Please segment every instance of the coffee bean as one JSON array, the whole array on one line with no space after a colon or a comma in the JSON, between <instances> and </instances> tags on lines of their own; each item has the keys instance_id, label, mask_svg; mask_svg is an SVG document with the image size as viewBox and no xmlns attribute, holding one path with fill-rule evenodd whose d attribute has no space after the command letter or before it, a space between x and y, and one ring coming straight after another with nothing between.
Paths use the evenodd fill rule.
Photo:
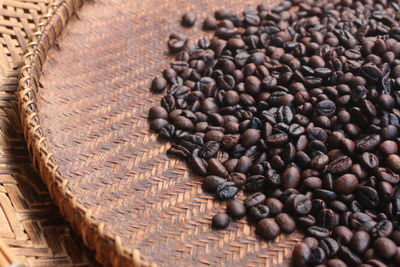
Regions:
<instances>
[{"instance_id":1,"label":"coffee bean","mask_svg":"<svg viewBox=\"0 0 400 267\"><path fill-rule=\"evenodd\" d=\"M310 236L314 237L318 239L320 239L328 237L330 233L329 234L329 230L323 227L317 226L312 226L308 228L307 227L306 233Z\"/></svg>"},{"instance_id":2,"label":"coffee bean","mask_svg":"<svg viewBox=\"0 0 400 267\"><path fill-rule=\"evenodd\" d=\"M351 174L346 174L341 176L334 181L333 186L336 192L343 194L346 194L351 193L356 189L358 185L358 181L357 177Z\"/></svg>"},{"instance_id":3,"label":"coffee bean","mask_svg":"<svg viewBox=\"0 0 400 267\"><path fill-rule=\"evenodd\" d=\"M230 224L230 220L229 216L225 213L217 213L212 219L212 223L213 227L220 229L222 229L226 228Z\"/></svg>"},{"instance_id":4,"label":"coffee bean","mask_svg":"<svg viewBox=\"0 0 400 267\"><path fill-rule=\"evenodd\" d=\"M296 188L300 180L300 174L297 168L293 166L290 166L286 168L282 176L282 184L284 188Z\"/></svg>"},{"instance_id":5,"label":"coffee bean","mask_svg":"<svg viewBox=\"0 0 400 267\"><path fill-rule=\"evenodd\" d=\"M229 201L227 205L227 212L231 217L236 218L240 218L244 216L246 212L246 208L245 207L239 200L234 199L230 201Z\"/></svg>"},{"instance_id":6,"label":"coffee bean","mask_svg":"<svg viewBox=\"0 0 400 267\"><path fill-rule=\"evenodd\" d=\"M400 171L400 156L399 156L396 154L390 154L386 159L386 163L389 168L393 171L397 173L399 173Z\"/></svg>"},{"instance_id":7,"label":"coffee bean","mask_svg":"<svg viewBox=\"0 0 400 267\"><path fill-rule=\"evenodd\" d=\"M226 170L224 166L218 159L212 158L208 160L208 165L207 169L210 174L212 174L223 177L227 177L228 176L228 172Z\"/></svg>"},{"instance_id":8,"label":"coffee bean","mask_svg":"<svg viewBox=\"0 0 400 267\"><path fill-rule=\"evenodd\" d=\"M349 244L349 248L354 252L360 255L361 255L368 249L370 240L370 237L368 233L364 231L359 231L355 232Z\"/></svg>"},{"instance_id":9,"label":"coffee bean","mask_svg":"<svg viewBox=\"0 0 400 267\"><path fill-rule=\"evenodd\" d=\"M249 209L250 208L257 206L261 204L265 201L266 197L263 193L255 193L247 197L244 201L244 206Z\"/></svg>"},{"instance_id":10,"label":"coffee bean","mask_svg":"<svg viewBox=\"0 0 400 267\"><path fill-rule=\"evenodd\" d=\"M261 219L257 224L256 230L259 235L263 238L267 240L271 240L278 236L279 232L280 234L280 229L278 225L273 218L263 218L265 219Z\"/></svg>"},{"instance_id":11,"label":"coffee bean","mask_svg":"<svg viewBox=\"0 0 400 267\"><path fill-rule=\"evenodd\" d=\"M269 209L271 215L275 215L281 213L283 209L283 205L282 202L277 199L273 198L267 198L264 203Z\"/></svg>"},{"instance_id":12,"label":"coffee bean","mask_svg":"<svg viewBox=\"0 0 400 267\"><path fill-rule=\"evenodd\" d=\"M280 228L282 232L288 233L292 233L295 230L296 224L294 220L289 214L285 213L281 213L277 215L276 215L275 219Z\"/></svg>"},{"instance_id":13,"label":"coffee bean","mask_svg":"<svg viewBox=\"0 0 400 267\"><path fill-rule=\"evenodd\" d=\"M212 176L207 176L203 182L203 186L205 190L212 193L216 193L217 191L217 187L221 184L227 181L223 178L218 176L210 175Z\"/></svg>"},{"instance_id":14,"label":"coffee bean","mask_svg":"<svg viewBox=\"0 0 400 267\"><path fill-rule=\"evenodd\" d=\"M378 178L379 178L383 181L385 181L391 184L396 184L400 182L400 176L396 173L387 168L378 168L377 173Z\"/></svg>"},{"instance_id":15,"label":"coffee bean","mask_svg":"<svg viewBox=\"0 0 400 267\"><path fill-rule=\"evenodd\" d=\"M372 170L376 169L379 165L379 161L378 157L374 154L369 152L364 152L361 156L360 161L363 166L370 170ZM400 156L399 158L399 164L400 162Z\"/></svg>"},{"instance_id":16,"label":"coffee bean","mask_svg":"<svg viewBox=\"0 0 400 267\"><path fill-rule=\"evenodd\" d=\"M387 259L392 257L397 253L397 249L396 245L393 241L388 238L384 237L380 237L374 241L374 249L377 254L381 257Z\"/></svg>"},{"instance_id":17,"label":"coffee bean","mask_svg":"<svg viewBox=\"0 0 400 267\"><path fill-rule=\"evenodd\" d=\"M245 174L237 172L234 172L230 173L227 179L229 182L233 182L236 186L236 187L241 188L244 184L245 186L246 180L247 178ZM227 168L226 166L226 162L225 165L226 169Z\"/></svg>"},{"instance_id":18,"label":"coffee bean","mask_svg":"<svg viewBox=\"0 0 400 267\"><path fill-rule=\"evenodd\" d=\"M356 198L359 202L364 208L375 208L378 206L379 202L379 196L376 190L371 187L365 186L359 186L355 192L354 194Z\"/></svg>"},{"instance_id":19,"label":"coffee bean","mask_svg":"<svg viewBox=\"0 0 400 267\"><path fill-rule=\"evenodd\" d=\"M272 147L281 147L285 145L288 141L288 137L287 134L283 133L278 133L280 134L276 134L268 136L267 136L266 140L266 144Z\"/></svg>"},{"instance_id":20,"label":"coffee bean","mask_svg":"<svg viewBox=\"0 0 400 267\"><path fill-rule=\"evenodd\" d=\"M371 228L369 232L371 236L375 238L382 237L389 237L393 230L393 223L387 220L382 220L377 223Z\"/></svg>"},{"instance_id":21,"label":"coffee bean","mask_svg":"<svg viewBox=\"0 0 400 267\"><path fill-rule=\"evenodd\" d=\"M347 267L347 266L342 260L338 259L331 259L327 262L327 266L330 267Z\"/></svg>"},{"instance_id":22,"label":"coffee bean","mask_svg":"<svg viewBox=\"0 0 400 267\"><path fill-rule=\"evenodd\" d=\"M347 245L351 240L353 235L353 232L348 228L346 226L340 225L341 226L336 226L333 230L333 237L335 237L337 241L341 244Z\"/></svg>"},{"instance_id":23,"label":"coffee bean","mask_svg":"<svg viewBox=\"0 0 400 267\"><path fill-rule=\"evenodd\" d=\"M340 256L342 260L344 260L347 264L352 265L358 265L362 263L362 260L346 246L340 246L339 253Z\"/></svg>"},{"instance_id":24,"label":"coffee bean","mask_svg":"<svg viewBox=\"0 0 400 267\"><path fill-rule=\"evenodd\" d=\"M328 166L328 170L333 174L342 174L346 172L351 168L352 164L352 160L347 156L339 156L330 162Z\"/></svg>"},{"instance_id":25,"label":"coffee bean","mask_svg":"<svg viewBox=\"0 0 400 267\"><path fill-rule=\"evenodd\" d=\"M300 215L304 215L309 214L312 208L312 204L310 200L305 197L307 196L300 194L298 194L294 196L292 200L292 207L294 212Z\"/></svg>"},{"instance_id":26,"label":"coffee bean","mask_svg":"<svg viewBox=\"0 0 400 267\"><path fill-rule=\"evenodd\" d=\"M379 145L381 141L381 140L380 136L375 134L376 135L369 135L356 141L356 150L361 153L364 152L371 152L376 149Z\"/></svg>"},{"instance_id":27,"label":"coffee bean","mask_svg":"<svg viewBox=\"0 0 400 267\"><path fill-rule=\"evenodd\" d=\"M208 30L213 30L215 29L217 25L217 21L214 17L210 16L206 17L206 18L203 23L203 29Z\"/></svg>"},{"instance_id":28,"label":"coffee bean","mask_svg":"<svg viewBox=\"0 0 400 267\"><path fill-rule=\"evenodd\" d=\"M223 182L217 186L216 193L219 199L224 200L229 199L233 197L238 193L238 189L233 182Z\"/></svg>"},{"instance_id":29,"label":"coffee bean","mask_svg":"<svg viewBox=\"0 0 400 267\"><path fill-rule=\"evenodd\" d=\"M181 20L182 25L186 27L190 27L194 25L196 20L196 14L192 12L187 12L189 13L185 13L182 17L182 22Z\"/></svg>"},{"instance_id":30,"label":"coffee bean","mask_svg":"<svg viewBox=\"0 0 400 267\"><path fill-rule=\"evenodd\" d=\"M296 265L301 266L306 266L310 260L311 256L311 250L308 246L308 245L304 243L299 243L301 244L296 245L293 251L293 263L294 261Z\"/></svg>"},{"instance_id":31,"label":"coffee bean","mask_svg":"<svg viewBox=\"0 0 400 267\"><path fill-rule=\"evenodd\" d=\"M318 223L323 227L327 228L328 229L333 229L336 224L336 215L334 211L333 210L324 208L319 211L317 219Z\"/></svg>"},{"instance_id":32,"label":"coffee bean","mask_svg":"<svg viewBox=\"0 0 400 267\"><path fill-rule=\"evenodd\" d=\"M196 173L203 176L207 175L207 162L199 157L192 157L190 161L190 165Z\"/></svg>"},{"instance_id":33,"label":"coffee bean","mask_svg":"<svg viewBox=\"0 0 400 267\"><path fill-rule=\"evenodd\" d=\"M258 221L262 219L267 218L270 214L269 208L267 206L263 205L257 205L259 206L255 206L249 209L249 215L251 219L257 222Z\"/></svg>"},{"instance_id":34,"label":"coffee bean","mask_svg":"<svg viewBox=\"0 0 400 267\"><path fill-rule=\"evenodd\" d=\"M329 257L335 256L339 249L339 245L337 241L332 238L328 237L327 238L323 238L320 242L320 246L324 251L326 256Z\"/></svg>"},{"instance_id":35,"label":"coffee bean","mask_svg":"<svg viewBox=\"0 0 400 267\"><path fill-rule=\"evenodd\" d=\"M317 265L323 263L325 259L325 253L323 249L319 247L315 248L311 250L310 264L315 265Z\"/></svg>"}]
</instances>

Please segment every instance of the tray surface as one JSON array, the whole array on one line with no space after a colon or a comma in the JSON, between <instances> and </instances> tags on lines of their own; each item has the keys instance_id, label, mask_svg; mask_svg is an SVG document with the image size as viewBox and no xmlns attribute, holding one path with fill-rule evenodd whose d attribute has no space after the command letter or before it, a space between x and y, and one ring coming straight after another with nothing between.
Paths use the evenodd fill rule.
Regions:
<instances>
[{"instance_id":1,"label":"tray surface","mask_svg":"<svg viewBox=\"0 0 400 267\"><path fill-rule=\"evenodd\" d=\"M158 103L162 95L152 95L148 89L152 78L159 75L172 59L167 53L166 41L171 32L185 32L192 40L211 34L200 30L202 20L218 8L225 7L238 13L249 7L256 7L261 1L242 1L216 0L196 1L148 0L138 1L99 0L84 4L78 18L72 18L58 40L59 49L52 49L44 63L40 89L35 97L39 125L60 174L59 181L67 195L56 196L58 204L71 198L86 210L85 218L98 226L94 231L100 231L100 240L105 232L117 242L111 247L138 249L145 260L163 265L193 265L269 266L287 264L287 259L293 246L301 239L301 234L281 235L273 242L262 241L254 233L254 227L243 219L236 221L223 231L212 230L210 223L213 215L224 210L225 205L217 201L213 195L203 192L200 178L191 173L185 163L175 158L168 157L165 152L171 144L158 140L156 135L148 129L147 114L149 108ZM184 29L179 24L180 15L190 10L198 14L196 26L191 29ZM100 254L113 253L96 247ZM82 232L78 221L72 223ZM68 211L62 209L64 216L68 217ZM43 177L50 184L52 178Z\"/></svg>"}]
</instances>

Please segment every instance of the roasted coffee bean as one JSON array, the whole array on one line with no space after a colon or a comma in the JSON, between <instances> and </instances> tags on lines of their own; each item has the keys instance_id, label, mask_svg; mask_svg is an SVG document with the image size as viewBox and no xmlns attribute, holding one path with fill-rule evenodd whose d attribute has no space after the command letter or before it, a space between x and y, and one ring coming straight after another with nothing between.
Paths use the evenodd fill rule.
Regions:
<instances>
[{"instance_id":1,"label":"roasted coffee bean","mask_svg":"<svg viewBox=\"0 0 400 267\"><path fill-rule=\"evenodd\" d=\"M245 207L239 200L235 199L231 200L230 200L227 205L227 212L231 217L236 218L240 218L244 216L246 212L246 208Z\"/></svg>"},{"instance_id":2,"label":"roasted coffee bean","mask_svg":"<svg viewBox=\"0 0 400 267\"><path fill-rule=\"evenodd\" d=\"M259 206L255 206L249 209L249 215L252 220L257 221L261 220L262 219L267 218L270 214L269 208L265 205L257 205Z\"/></svg>"},{"instance_id":3,"label":"roasted coffee bean","mask_svg":"<svg viewBox=\"0 0 400 267\"><path fill-rule=\"evenodd\" d=\"M203 182L203 186L205 190L212 193L216 193L217 191L218 186L227 181L223 178L218 176L210 175L212 176L207 176Z\"/></svg>"},{"instance_id":4,"label":"roasted coffee bean","mask_svg":"<svg viewBox=\"0 0 400 267\"><path fill-rule=\"evenodd\" d=\"M334 211L333 210L324 208L325 209L320 210L317 217L317 221L321 226L326 228L329 229L333 229L336 224L336 215Z\"/></svg>"},{"instance_id":5,"label":"roasted coffee bean","mask_svg":"<svg viewBox=\"0 0 400 267\"><path fill-rule=\"evenodd\" d=\"M338 259L331 259L327 262L327 266L330 267L347 267L347 266L342 260Z\"/></svg>"},{"instance_id":6,"label":"roasted coffee bean","mask_svg":"<svg viewBox=\"0 0 400 267\"><path fill-rule=\"evenodd\" d=\"M178 145L172 145L170 149L168 149L167 153L173 155L184 158L186 159L190 157L190 151L185 148L185 147Z\"/></svg>"},{"instance_id":7,"label":"roasted coffee bean","mask_svg":"<svg viewBox=\"0 0 400 267\"><path fill-rule=\"evenodd\" d=\"M280 229L278 225L274 219L272 218L263 218L265 219L261 219L257 224L256 230L258 234L262 237L267 240L271 240L275 238L280 233Z\"/></svg>"},{"instance_id":8,"label":"roasted coffee bean","mask_svg":"<svg viewBox=\"0 0 400 267\"><path fill-rule=\"evenodd\" d=\"M308 262L309 263L311 256L311 250L308 246L308 245L303 242L297 245L296 245L293 251L293 261L296 265L301 266L307 266Z\"/></svg>"},{"instance_id":9,"label":"roasted coffee bean","mask_svg":"<svg viewBox=\"0 0 400 267\"><path fill-rule=\"evenodd\" d=\"M284 205L283 206L282 202L275 198L267 198L264 203L269 209L271 215L275 215L281 213L283 209Z\"/></svg>"},{"instance_id":10,"label":"roasted coffee bean","mask_svg":"<svg viewBox=\"0 0 400 267\"><path fill-rule=\"evenodd\" d=\"M391 240L388 238L384 237L380 237L374 241L374 251L381 257L385 259L387 259L393 257L397 252L397 247L395 243Z\"/></svg>"},{"instance_id":11,"label":"roasted coffee bean","mask_svg":"<svg viewBox=\"0 0 400 267\"><path fill-rule=\"evenodd\" d=\"M335 256L339 249L339 245L337 241L332 238L328 237L320 240L319 245L324 251L326 256L329 257Z\"/></svg>"},{"instance_id":12,"label":"roasted coffee bean","mask_svg":"<svg viewBox=\"0 0 400 267\"><path fill-rule=\"evenodd\" d=\"M287 134L283 133L278 133L280 134L276 134L268 136L267 136L266 140L266 144L272 147L281 147L285 145L288 141L288 137Z\"/></svg>"},{"instance_id":13,"label":"roasted coffee bean","mask_svg":"<svg viewBox=\"0 0 400 267\"><path fill-rule=\"evenodd\" d=\"M370 237L368 233L364 231L358 231L356 232L355 232L351 240L350 239L349 247L352 251L360 255L361 255L368 249L370 240Z\"/></svg>"},{"instance_id":14,"label":"roasted coffee bean","mask_svg":"<svg viewBox=\"0 0 400 267\"><path fill-rule=\"evenodd\" d=\"M375 224L369 231L370 235L374 238L383 237L389 237L393 230L393 223L387 220L382 220Z\"/></svg>"},{"instance_id":15,"label":"roasted coffee bean","mask_svg":"<svg viewBox=\"0 0 400 267\"><path fill-rule=\"evenodd\" d=\"M208 165L207 169L210 174L213 174L219 176L224 177L224 178L228 176L228 173L226 169L222 163L217 159L213 158L212 158L208 160Z\"/></svg>"},{"instance_id":16,"label":"roasted coffee bean","mask_svg":"<svg viewBox=\"0 0 400 267\"><path fill-rule=\"evenodd\" d=\"M366 168L370 170L372 170L376 169L379 165L379 161L378 157L374 154L369 152L364 152L361 156L360 161L362 165ZM400 156L399 158L399 164L400 162Z\"/></svg>"},{"instance_id":17,"label":"roasted coffee bean","mask_svg":"<svg viewBox=\"0 0 400 267\"><path fill-rule=\"evenodd\" d=\"M220 229L222 229L226 228L230 224L230 220L229 216L225 213L217 213L212 219L212 223L213 227Z\"/></svg>"},{"instance_id":18,"label":"roasted coffee bean","mask_svg":"<svg viewBox=\"0 0 400 267\"><path fill-rule=\"evenodd\" d=\"M294 220L289 214L285 213L281 213L277 215L276 215L275 219L280 228L281 231L287 233L291 233L295 230L296 224Z\"/></svg>"},{"instance_id":19,"label":"roasted coffee bean","mask_svg":"<svg viewBox=\"0 0 400 267\"><path fill-rule=\"evenodd\" d=\"M307 227L306 233L310 236L314 237L318 239L320 239L329 237L329 233L330 234L328 229L323 227L317 226L312 226L308 228Z\"/></svg>"},{"instance_id":20,"label":"roasted coffee bean","mask_svg":"<svg viewBox=\"0 0 400 267\"><path fill-rule=\"evenodd\" d=\"M348 227L341 225L340 226L336 226L333 230L333 237L341 244L347 245L351 240L353 235L353 233Z\"/></svg>"},{"instance_id":21,"label":"roasted coffee bean","mask_svg":"<svg viewBox=\"0 0 400 267\"><path fill-rule=\"evenodd\" d=\"M233 182L236 186L236 187L241 188L244 184L245 186L246 180L247 178L245 174L237 172L234 172L230 173L227 179L229 182ZM225 166L227 169L226 165Z\"/></svg>"},{"instance_id":22,"label":"roasted coffee bean","mask_svg":"<svg viewBox=\"0 0 400 267\"><path fill-rule=\"evenodd\" d=\"M312 207L312 203L306 196L301 194L298 194L294 196L292 200L292 208L295 213L301 215L305 215L311 212Z\"/></svg>"},{"instance_id":23,"label":"roasted coffee bean","mask_svg":"<svg viewBox=\"0 0 400 267\"><path fill-rule=\"evenodd\" d=\"M371 187L365 186L359 186L355 192L355 196L359 203L365 208L375 208L378 206L379 202L379 196L376 190Z\"/></svg>"},{"instance_id":24,"label":"roasted coffee bean","mask_svg":"<svg viewBox=\"0 0 400 267\"><path fill-rule=\"evenodd\" d=\"M167 82L165 78L161 77L158 77L154 78L151 84L151 90L156 93L160 93L164 91L165 90L167 86Z\"/></svg>"},{"instance_id":25,"label":"roasted coffee bean","mask_svg":"<svg viewBox=\"0 0 400 267\"><path fill-rule=\"evenodd\" d=\"M389 169L385 168L378 168L377 173L378 178L391 184L396 184L400 182L400 175L399 175L396 173L395 173Z\"/></svg>"},{"instance_id":26,"label":"roasted coffee bean","mask_svg":"<svg viewBox=\"0 0 400 267\"><path fill-rule=\"evenodd\" d=\"M196 20L196 14L192 12L187 12L189 13L185 13L182 17L182 21L181 22L183 26L190 27L194 25Z\"/></svg>"},{"instance_id":27,"label":"roasted coffee bean","mask_svg":"<svg viewBox=\"0 0 400 267\"><path fill-rule=\"evenodd\" d=\"M328 166L328 170L333 174L342 174L346 172L351 168L352 164L352 160L347 156L339 156L330 162Z\"/></svg>"},{"instance_id":28,"label":"roasted coffee bean","mask_svg":"<svg viewBox=\"0 0 400 267\"><path fill-rule=\"evenodd\" d=\"M224 200L229 199L233 197L238 193L238 189L233 182L223 182L217 186L216 193L217 197L222 200Z\"/></svg>"},{"instance_id":29,"label":"roasted coffee bean","mask_svg":"<svg viewBox=\"0 0 400 267\"><path fill-rule=\"evenodd\" d=\"M316 247L311 250L310 264L315 265L317 265L323 263L325 259L325 253L323 249L319 247Z\"/></svg>"},{"instance_id":30,"label":"roasted coffee bean","mask_svg":"<svg viewBox=\"0 0 400 267\"><path fill-rule=\"evenodd\" d=\"M340 246L339 252L340 258L348 264L351 265L358 265L362 263L362 260L353 252L347 247L342 245L343 246Z\"/></svg>"},{"instance_id":31,"label":"roasted coffee bean","mask_svg":"<svg viewBox=\"0 0 400 267\"><path fill-rule=\"evenodd\" d=\"M196 173L203 176L207 175L207 162L199 157L192 157L190 161L190 165Z\"/></svg>"},{"instance_id":32,"label":"roasted coffee bean","mask_svg":"<svg viewBox=\"0 0 400 267\"><path fill-rule=\"evenodd\" d=\"M358 181L357 177L351 174L345 174L336 179L333 184L334 190L339 193L344 194L352 193L357 187L358 185Z\"/></svg>"},{"instance_id":33,"label":"roasted coffee bean","mask_svg":"<svg viewBox=\"0 0 400 267\"><path fill-rule=\"evenodd\" d=\"M300 174L297 168L293 166L290 166L286 168L282 175L282 184L284 188L296 188L300 180Z\"/></svg>"},{"instance_id":34,"label":"roasted coffee bean","mask_svg":"<svg viewBox=\"0 0 400 267\"><path fill-rule=\"evenodd\" d=\"M261 204L265 201L266 197L263 193L258 193L260 192L256 193L255 193L247 197L244 201L244 203L245 207L249 209L250 208L257 206Z\"/></svg>"}]
</instances>

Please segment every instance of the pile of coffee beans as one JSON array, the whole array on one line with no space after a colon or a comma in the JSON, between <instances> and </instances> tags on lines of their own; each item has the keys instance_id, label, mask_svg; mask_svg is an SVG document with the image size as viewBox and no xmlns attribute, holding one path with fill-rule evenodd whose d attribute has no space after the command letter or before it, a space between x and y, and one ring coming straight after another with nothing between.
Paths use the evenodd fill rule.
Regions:
<instances>
[{"instance_id":1,"label":"pile of coffee beans","mask_svg":"<svg viewBox=\"0 0 400 267\"><path fill-rule=\"evenodd\" d=\"M256 225L256 231L263 239L272 240L280 233L291 233L297 228L307 236L293 251L293 262L299 266L358 266L363 267L400 266L400 158L398 154L400 109L400 5L398 1L380 0L291 0L272 8L264 4L238 15L226 10L219 10L203 21L203 29L216 31L212 39L205 37L192 44L184 34L171 34L168 44L171 53L176 53L176 60L153 81L150 88L157 93L166 92L159 106L152 107L149 112L150 127L162 137L175 140L168 153L184 158L195 172L204 177L204 189L226 202L227 211L213 216L212 225L217 228L226 228L231 220L245 216ZM192 26L197 18L192 12L181 18L184 26ZM242 202L234 197L242 190L247 197Z\"/></svg>"}]
</instances>

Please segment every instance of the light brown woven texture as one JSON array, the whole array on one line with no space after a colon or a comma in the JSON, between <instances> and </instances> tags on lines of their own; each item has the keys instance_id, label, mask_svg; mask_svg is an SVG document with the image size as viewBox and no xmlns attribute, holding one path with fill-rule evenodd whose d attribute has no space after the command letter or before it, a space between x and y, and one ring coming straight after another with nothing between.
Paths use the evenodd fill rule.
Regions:
<instances>
[{"instance_id":1,"label":"light brown woven texture","mask_svg":"<svg viewBox=\"0 0 400 267\"><path fill-rule=\"evenodd\" d=\"M72 232L71 228L61 215L57 207L52 201L46 187L33 169L29 157L24 139L22 126L19 118L16 98L18 69L21 65L23 55L27 48L29 40L35 31L35 25L39 23L41 17L47 13L47 9L52 2L51 0L1 0L0 5L0 141L0 266L5 266L12 263L20 263L29 266L93 266L97 265L91 252L85 248L81 240Z\"/></svg>"},{"instance_id":2,"label":"light brown woven texture","mask_svg":"<svg viewBox=\"0 0 400 267\"><path fill-rule=\"evenodd\" d=\"M255 7L260 1L205 0L201 1L144 0L140 1L110 0L99 0L87 3L82 7L79 20L70 16L81 3L70 0L62 3L39 29L39 33L28 48L19 82L19 105L29 149L33 155L33 159L62 213L82 235L84 242L96 250L100 261L118 266L147 266L152 262L167 266L199 266L203 265L222 266L280 266L288 264L286 259L295 243L302 239L300 234L281 235L273 242L262 241L254 233L254 228L243 219L232 223L226 231L213 231L210 226L211 216L224 209L224 205L201 189L201 179L192 174L182 161L167 156L165 152L171 144L157 140L157 136L148 130L147 112L150 107L159 103L161 95L152 95L148 89L151 79L170 63L171 58L166 53L166 41L170 33L176 31L184 32L194 39L203 36L199 22L218 8L225 7L238 12L250 6ZM179 27L179 17L190 9L198 14L198 25L190 30ZM58 40L59 48L48 51L69 19L68 26Z\"/></svg>"}]
</instances>

